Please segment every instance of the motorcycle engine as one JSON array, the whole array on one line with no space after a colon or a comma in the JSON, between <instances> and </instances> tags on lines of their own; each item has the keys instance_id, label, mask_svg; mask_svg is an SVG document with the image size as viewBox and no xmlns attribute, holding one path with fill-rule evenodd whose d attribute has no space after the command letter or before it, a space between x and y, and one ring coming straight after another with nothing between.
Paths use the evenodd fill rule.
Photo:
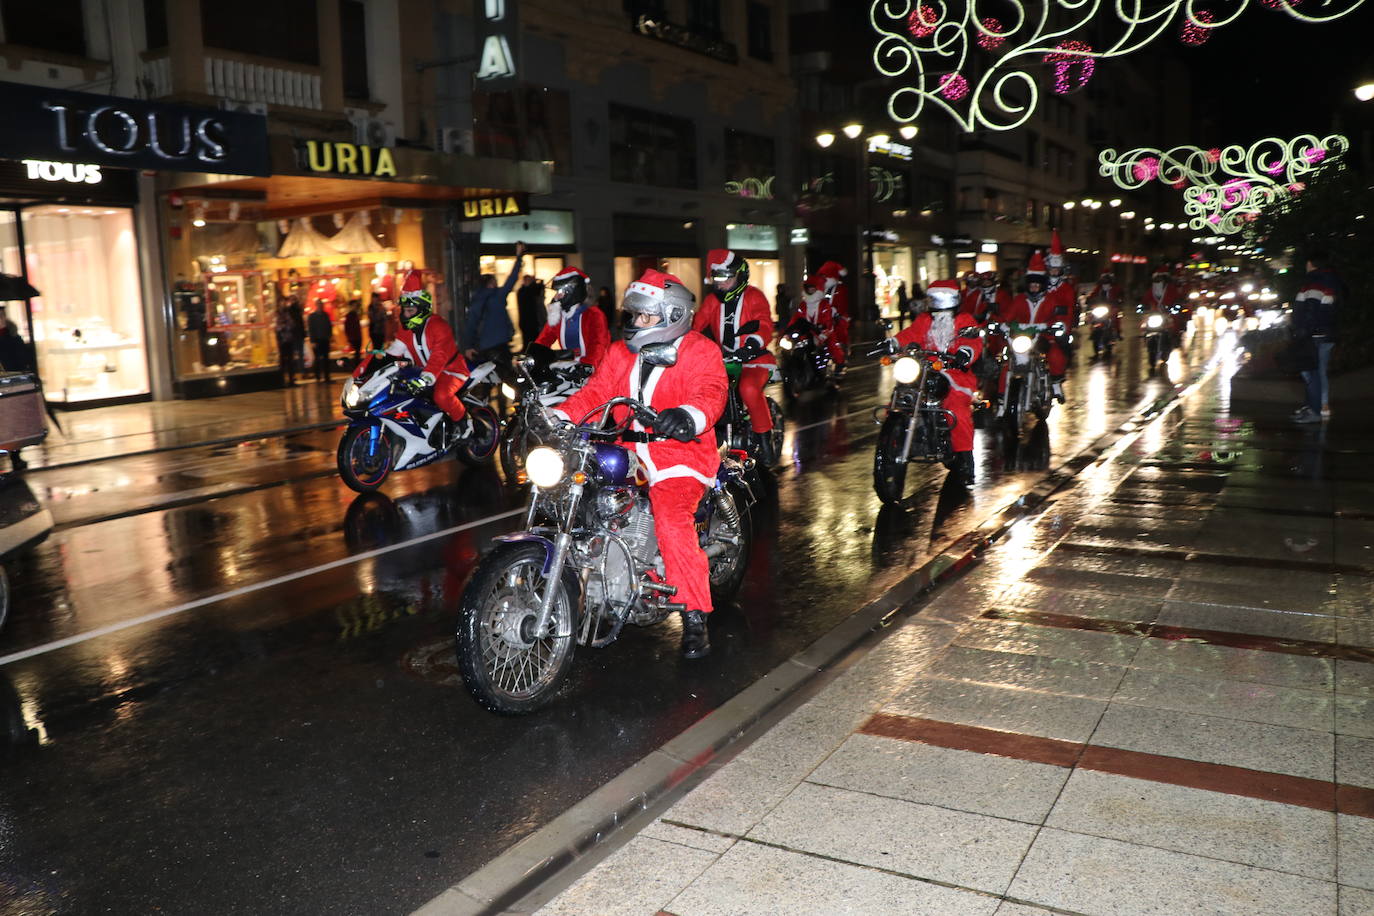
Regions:
<instances>
[{"instance_id":1,"label":"motorcycle engine","mask_svg":"<svg viewBox=\"0 0 1374 916\"><path fill-rule=\"evenodd\" d=\"M602 533L593 540L600 543L592 547L591 571L586 584L586 606L589 611L598 611L604 616L620 617L631 609L641 570L655 569L662 574L652 515L648 499L631 488L606 488L598 493L594 502L594 510Z\"/></svg>"}]
</instances>

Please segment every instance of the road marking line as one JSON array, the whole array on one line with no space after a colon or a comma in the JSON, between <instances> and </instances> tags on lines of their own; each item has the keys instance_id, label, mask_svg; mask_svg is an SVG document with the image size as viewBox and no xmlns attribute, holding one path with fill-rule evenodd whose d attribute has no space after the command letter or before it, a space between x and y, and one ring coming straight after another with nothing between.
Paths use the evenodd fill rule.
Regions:
<instances>
[{"instance_id":1,"label":"road marking line","mask_svg":"<svg viewBox=\"0 0 1374 916\"><path fill-rule=\"evenodd\" d=\"M176 606L67 637L0 657L0 667L147 623L233 598L270 588L326 571L350 565L486 524L524 514L527 508L521 507L423 535L392 545L367 551L306 569L297 571L188 602Z\"/></svg>"}]
</instances>

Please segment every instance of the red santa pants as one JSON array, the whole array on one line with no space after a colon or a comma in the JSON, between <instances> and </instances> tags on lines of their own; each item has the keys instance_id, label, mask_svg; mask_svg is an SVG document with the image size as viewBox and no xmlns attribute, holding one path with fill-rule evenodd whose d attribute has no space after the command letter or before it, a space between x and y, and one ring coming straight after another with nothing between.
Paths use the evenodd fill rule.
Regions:
<instances>
[{"instance_id":1,"label":"red santa pants","mask_svg":"<svg viewBox=\"0 0 1374 916\"><path fill-rule=\"evenodd\" d=\"M700 545L695 523L695 513L705 489L704 484L693 477L678 477L659 481L649 488L649 497L654 517L655 531L664 564L667 583L678 588L674 600L685 604L687 610L712 611L709 581L709 563Z\"/></svg>"},{"instance_id":2,"label":"red santa pants","mask_svg":"<svg viewBox=\"0 0 1374 916\"><path fill-rule=\"evenodd\" d=\"M764 388L770 376L770 369L765 366L750 366L742 369L739 382L740 396L749 412L752 431L764 434L772 429L772 422L764 392Z\"/></svg>"},{"instance_id":3,"label":"red santa pants","mask_svg":"<svg viewBox=\"0 0 1374 916\"><path fill-rule=\"evenodd\" d=\"M467 375L456 375L446 370L439 373L433 389L433 397L435 404L447 414L449 418L455 421L461 420L466 414L466 409L463 403L458 397L458 393L467 379Z\"/></svg>"},{"instance_id":4,"label":"red santa pants","mask_svg":"<svg viewBox=\"0 0 1374 916\"><path fill-rule=\"evenodd\" d=\"M841 366L845 365L846 359L846 349L840 342L838 338L839 329L838 324L835 330L825 339L824 344L829 355L836 366Z\"/></svg>"},{"instance_id":5,"label":"red santa pants","mask_svg":"<svg viewBox=\"0 0 1374 916\"><path fill-rule=\"evenodd\" d=\"M847 350L850 339L850 328L851 322L849 317L845 315L836 315L835 324L833 335L839 345Z\"/></svg>"},{"instance_id":6,"label":"red santa pants","mask_svg":"<svg viewBox=\"0 0 1374 916\"><path fill-rule=\"evenodd\" d=\"M1056 341L1049 341L1046 356L1048 373L1053 377L1058 377L1064 375L1068 367L1068 355L1064 346Z\"/></svg>"},{"instance_id":7,"label":"red santa pants","mask_svg":"<svg viewBox=\"0 0 1374 916\"><path fill-rule=\"evenodd\" d=\"M956 421L951 433L951 443L954 451L959 452L973 450L974 432L972 413L972 395L952 386L942 402L942 406L953 414ZM952 384L972 391L976 389L977 382L971 372L946 372Z\"/></svg>"}]
</instances>

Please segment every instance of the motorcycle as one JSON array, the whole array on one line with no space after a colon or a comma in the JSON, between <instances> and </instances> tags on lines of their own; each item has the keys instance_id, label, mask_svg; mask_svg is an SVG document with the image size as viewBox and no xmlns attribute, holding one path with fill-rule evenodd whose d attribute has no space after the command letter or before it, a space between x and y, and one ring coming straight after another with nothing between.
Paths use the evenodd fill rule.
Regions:
<instances>
[{"instance_id":1,"label":"motorcycle","mask_svg":"<svg viewBox=\"0 0 1374 916\"><path fill-rule=\"evenodd\" d=\"M954 414L942 405L950 389L950 382L941 370L956 358L954 354L909 345L894 358L885 343L869 355L885 354L882 364L892 366L894 386L889 406L874 408L874 421L881 426L874 454L873 481L876 494L885 505L899 505L904 497L907 468L911 462L941 463L951 470L955 465L950 433L958 421Z\"/></svg>"},{"instance_id":2,"label":"motorcycle","mask_svg":"<svg viewBox=\"0 0 1374 916\"><path fill-rule=\"evenodd\" d=\"M828 350L820 341L817 329L808 321L802 319L793 323L778 341L782 352L782 370L784 391L788 398L796 399L809 389L829 387L834 382L835 372Z\"/></svg>"},{"instance_id":3,"label":"motorcycle","mask_svg":"<svg viewBox=\"0 0 1374 916\"><path fill-rule=\"evenodd\" d=\"M1043 420L1051 410L1055 399L1054 390L1039 339L1041 332L1047 332L1057 337L1065 336L1067 330L1064 324L1056 322L1052 324L993 323L988 326L989 333L1002 334L1009 344L1001 351L998 377L1004 384L996 405L995 416L1010 428L1019 430L1026 416L1032 414Z\"/></svg>"},{"instance_id":4,"label":"motorcycle","mask_svg":"<svg viewBox=\"0 0 1374 916\"><path fill-rule=\"evenodd\" d=\"M437 461L452 452L463 463L474 466L490 459L497 448L500 427L493 409L473 392L474 386L485 384L496 370L491 361L476 366L459 392L469 420L462 432L431 399L415 394L408 384L420 376L421 370L400 359L389 355L373 359L362 374L345 382L341 398L344 412L349 421L337 449L337 468L345 484L359 493L375 491L393 471L409 470Z\"/></svg>"},{"instance_id":5,"label":"motorcycle","mask_svg":"<svg viewBox=\"0 0 1374 916\"><path fill-rule=\"evenodd\" d=\"M567 677L577 645L604 648L616 640L625 624L651 626L686 607L671 600L677 590L664 582L664 568L656 538L646 476L635 450L610 441L626 430L633 417L651 427L657 412L631 398L617 397L595 409L575 425L555 426L549 422L539 431L551 444L533 448L525 464L532 488L523 531L496 538L497 546L480 561L462 594L456 638L458 662L465 685L476 701L491 712L510 715L529 713L548 704ZM748 514L754 498L745 481L743 466L727 454L696 512L696 527L708 560L712 599L722 604L734 598L743 581L752 538ZM622 405L630 410L625 418L605 429L602 419Z\"/></svg>"},{"instance_id":6,"label":"motorcycle","mask_svg":"<svg viewBox=\"0 0 1374 916\"><path fill-rule=\"evenodd\" d=\"M1157 308L1146 311L1144 304L1137 306L1137 312L1142 314L1141 329L1147 351L1148 367L1150 373L1166 362L1174 345L1172 310Z\"/></svg>"},{"instance_id":7,"label":"motorcycle","mask_svg":"<svg viewBox=\"0 0 1374 916\"><path fill-rule=\"evenodd\" d=\"M753 431L749 412L739 391L739 381L745 366L745 359L728 352L723 356L729 383L726 405L716 426L717 441L729 449L746 453L756 462L762 464L762 435ZM783 433L783 418L781 408L773 397L764 395L772 422L772 429L766 434L771 440L770 453L775 463L782 456ZM740 336L758 332L758 321L746 323L739 331Z\"/></svg>"},{"instance_id":8,"label":"motorcycle","mask_svg":"<svg viewBox=\"0 0 1374 916\"><path fill-rule=\"evenodd\" d=\"M1098 301L1089 310L1090 334L1094 358L1105 355L1110 357L1115 343L1118 338L1114 318L1114 309L1108 302Z\"/></svg>"},{"instance_id":9,"label":"motorcycle","mask_svg":"<svg viewBox=\"0 0 1374 916\"><path fill-rule=\"evenodd\" d=\"M528 356L519 360L513 384L503 383L502 393L513 404L513 411L503 427L499 447L499 461L507 484L524 483L520 479L529 450L542 443L532 429L540 426L531 415L561 403L578 390L590 376L593 368L579 362L560 360L546 363Z\"/></svg>"}]
</instances>

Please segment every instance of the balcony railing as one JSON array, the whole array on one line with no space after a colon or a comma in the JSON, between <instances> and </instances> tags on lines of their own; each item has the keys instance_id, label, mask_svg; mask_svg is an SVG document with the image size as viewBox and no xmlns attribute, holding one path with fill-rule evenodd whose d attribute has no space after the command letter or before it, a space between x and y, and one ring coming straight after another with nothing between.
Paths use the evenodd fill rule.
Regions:
<instances>
[{"instance_id":1,"label":"balcony railing","mask_svg":"<svg viewBox=\"0 0 1374 916\"><path fill-rule=\"evenodd\" d=\"M236 102L268 104L321 111L321 80L318 72L208 53L203 60L207 94ZM179 87L173 86L170 59L165 55L143 61L143 76L153 99L170 95Z\"/></svg>"}]
</instances>

